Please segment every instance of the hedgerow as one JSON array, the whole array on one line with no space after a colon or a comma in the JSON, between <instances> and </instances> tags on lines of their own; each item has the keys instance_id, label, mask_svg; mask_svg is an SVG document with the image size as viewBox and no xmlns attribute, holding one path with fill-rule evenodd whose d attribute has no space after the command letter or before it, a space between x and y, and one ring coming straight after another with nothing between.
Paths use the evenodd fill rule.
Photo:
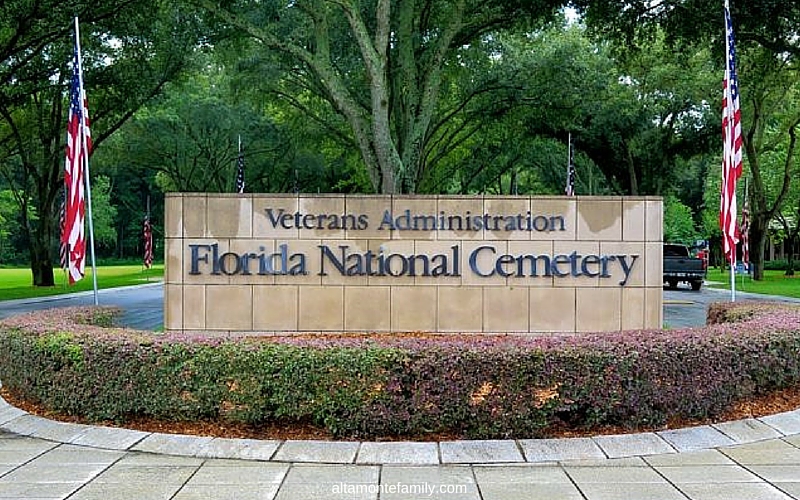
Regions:
<instances>
[{"instance_id":1,"label":"hedgerow","mask_svg":"<svg viewBox=\"0 0 800 500\"><path fill-rule=\"evenodd\" d=\"M497 336L365 335L223 338L194 334L158 334L110 327L117 310L106 308L69 308L22 315L0 322L0 379L9 391L49 410L97 421L144 417L171 420L219 420L259 425L271 422L304 422L326 427L335 437L423 436L430 433L449 433L471 438L540 437L556 426L589 427L600 425L659 427L674 418L687 419L714 417L745 398L797 384L800 380L800 308L762 304L713 304L706 328L617 332L584 336L540 337Z\"/></svg>"}]
</instances>

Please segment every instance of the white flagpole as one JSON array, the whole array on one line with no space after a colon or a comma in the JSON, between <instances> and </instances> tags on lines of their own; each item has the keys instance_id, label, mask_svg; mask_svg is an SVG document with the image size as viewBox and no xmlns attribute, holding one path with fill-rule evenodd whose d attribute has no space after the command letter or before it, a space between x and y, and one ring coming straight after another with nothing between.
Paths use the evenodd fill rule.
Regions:
<instances>
[{"instance_id":1,"label":"white flagpole","mask_svg":"<svg viewBox=\"0 0 800 500\"><path fill-rule=\"evenodd\" d=\"M736 302L735 275L735 269L736 265L735 254L735 249L733 249L731 253L732 253L732 258L730 264L730 275L731 297L731 302Z\"/></svg>"},{"instance_id":2,"label":"white flagpole","mask_svg":"<svg viewBox=\"0 0 800 500\"><path fill-rule=\"evenodd\" d=\"M93 227L91 192L89 173L89 153L87 140L85 132L86 122L86 114L84 111L84 98L85 94L83 85L82 58L80 46L79 23L77 15L75 18L75 30L79 87L79 97L82 110L80 124L82 145L84 153L84 173L87 197L88 221L93 280L94 302L95 306L99 304L98 296L97 275Z\"/></svg>"},{"instance_id":3,"label":"white flagpole","mask_svg":"<svg viewBox=\"0 0 800 500\"><path fill-rule=\"evenodd\" d=\"M571 161L571 132L568 132L568 171Z\"/></svg>"},{"instance_id":4,"label":"white flagpole","mask_svg":"<svg viewBox=\"0 0 800 500\"><path fill-rule=\"evenodd\" d=\"M567 179L566 183L565 192L566 193L568 189L570 184L571 168L572 159L571 132L568 132L568 145L567 152L568 156L567 167ZM570 195L574 195L574 188L573 191Z\"/></svg>"},{"instance_id":5,"label":"white flagpole","mask_svg":"<svg viewBox=\"0 0 800 500\"><path fill-rule=\"evenodd\" d=\"M237 155L236 168L235 189L237 193L241 194L243 192L243 188L240 192L239 185L239 178L242 159L242 150L241 145L242 147L241 133L238 136L238 148Z\"/></svg>"}]
</instances>

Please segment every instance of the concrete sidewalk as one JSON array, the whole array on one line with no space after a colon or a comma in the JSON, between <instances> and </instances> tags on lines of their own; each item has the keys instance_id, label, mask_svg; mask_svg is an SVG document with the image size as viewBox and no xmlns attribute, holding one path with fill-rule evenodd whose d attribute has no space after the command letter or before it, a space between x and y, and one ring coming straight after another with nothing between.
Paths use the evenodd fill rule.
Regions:
<instances>
[{"instance_id":1,"label":"concrete sidewalk","mask_svg":"<svg viewBox=\"0 0 800 500\"><path fill-rule=\"evenodd\" d=\"M189 500L233 499L286 500L396 500L405 499L502 500L531 499L554 500L751 500L800 499L800 410L763 418L665 432L557 440L469 441L436 443L272 441L241 440L159 434L55 422L26 414L0 400L0 498L92 500L137 500L160 499Z\"/></svg>"}]
</instances>

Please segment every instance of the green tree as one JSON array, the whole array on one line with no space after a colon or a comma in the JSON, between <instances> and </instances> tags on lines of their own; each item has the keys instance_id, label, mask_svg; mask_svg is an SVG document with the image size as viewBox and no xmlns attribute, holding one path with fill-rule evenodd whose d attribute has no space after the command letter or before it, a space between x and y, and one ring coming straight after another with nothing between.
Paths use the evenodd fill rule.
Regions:
<instances>
[{"instance_id":1,"label":"green tree","mask_svg":"<svg viewBox=\"0 0 800 500\"><path fill-rule=\"evenodd\" d=\"M185 14L166 1L116 0L100 0L91 4L74 0L63 1L47 0L34 2L10 0L0 10L0 80L0 174L11 190L21 215L22 229L26 234L34 286L53 286L53 252L56 233L56 204L62 190L67 94L73 49L73 15L81 19L84 76L95 148L101 144L142 105L159 92L167 82L176 78L186 62L185 53L196 45L194 16ZM32 205L39 217L35 220L27 215Z\"/></svg>"},{"instance_id":2,"label":"green tree","mask_svg":"<svg viewBox=\"0 0 800 500\"><path fill-rule=\"evenodd\" d=\"M768 225L781 207L789 189L793 165L798 117L792 96L796 94L798 58L800 54L800 39L797 35L800 25L800 5L796 2L776 2L772 0L753 0L733 4L732 17L737 38L744 152L752 181L750 193L751 209L751 255L754 266L754 279L762 279L765 243ZM659 30L665 31L670 47L704 46L713 46L721 80L726 51L722 4L712 0L667 0L655 3L645 0L576 0L576 4L594 30L623 45L627 51L641 52L640 40L653 37ZM762 155L781 142L785 143L787 154L781 164L782 182L773 195L767 192ZM768 140L766 131L776 132ZM720 94L709 102L720 100Z\"/></svg>"},{"instance_id":3,"label":"green tree","mask_svg":"<svg viewBox=\"0 0 800 500\"><path fill-rule=\"evenodd\" d=\"M21 236L19 216L18 208L11 191L7 190L0 190L0 264L18 263L20 260L20 254L19 241L14 241Z\"/></svg>"},{"instance_id":4,"label":"green tree","mask_svg":"<svg viewBox=\"0 0 800 500\"><path fill-rule=\"evenodd\" d=\"M664 241L673 243L692 244L697 238L697 233L691 208L681 203L676 196L670 195L665 198L664 203Z\"/></svg>"},{"instance_id":5,"label":"green tree","mask_svg":"<svg viewBox=\"0 0 800 500\"><path fill-rule=\"evenodd\" d=\"M342 166L342 156L354 156L352 147L345 148L327 131L320 133L317 124L271 93L264 95L253 89L264 87L265 82L251 79L253 62L242 48L234 54L221 49L213 54L199 54L197 68L183 81L170 87L163 97L137 113L109 143L108 154L103 157L103 164L126 177L128 171L153 180L153 186L165 191L233 192L238 156L238 140L241 136L245 165L246 191L251 192L309 192L346 190L345 180L353 177L348 165ZM144 201L140 199L134 202L143 205ZM124 182L137 182L127 178Z\"/></svg>"},{"instance_id":6,"label":"green tree","mask_svg":"<svg viewBox=\"0 0 800 500\"><path fill-rule=\"evenodd\" d=\"M568 133L573 132L578 171L577 188L579 193L604 192L606 180L593 161L582 150L581 122L587 113L595 112L587 104L586 95L597 95L613 78L613 64L601 50L591 44L580 27L553 24L550 28L528 33L507 34L497 38L490 54L476 50L470 69L484 64L476 74L466 72L455 81L455 87L468 94L471 88L484 88L491 84L498 87L495 91L474 96L463 106L463 110L435 132L426 156L430 165L419 185L425 191L439 192L526 193L563 194L566 170ZM492 81L473 83L482 78ZM462 102L458 94L453 102Z\"/></svg>"},{"instance_id":7,"label":"green tree","mask_svg":"<svg viewBox=\"0 0 800 500\"><path fill-rule=\"evenodd\" d=\"M93 227L96 249L101 250L113 250L116 243L117 234L115 228L115 221L117 214L117 208L110 203L112 188L109 177L99 175L94 178L91 188L92 193Z\"/></svg>"},{"instance_id":8,"label":"green tree","mask_svg":"<svg viewBox=\"0 0 800 500\"><path fill-rule=\"evenodd\" d=\"M582 136L582 148L597 164L621 194L666 194L671 191L670 186L684 178L686 161L709 148L713 129L707 124L717 121L709 102L720 81L713 72L712 60L707 50L690 48L678 51L666 44L666 34L657 30L653 37L640 40L641 51L625 51L614 45L606 48L615 64L614 81L606 84L585 115Z\"/></svg>"},{"instance_id":9,"label":"green tree","mask_svg":"<svg viewBox=\"0 0 800 500\"><path fill-rule=\"evenodd\" d=\"M800 103L800 89L795 89L783 97L789 101L782 116L779 114L766 124L760 136L753 141L758 149L758 173L762 187L763 199L759 201L766 207L775 208L774 214L769 220L766 232L775 242L783 241L791 248L798 235L797 214L800 209L800 184L797 180L800 170L797 161L799 152L793 138L798 126L789 129L783 128L789 125L785 119L792 116ZM793 251L787 255L789 266L787 275L792 275L794 266ZM748 176L744 180L748 181L755 176Z\"/></svg>"},{"instance_id":10,"label":"green tree","mask_svg":"<svg viewBox=\"0 0 800 500\"><path fill-rule=\"evenodd\" d=\"M174 95L175 102L167 102L158 107L138 114L130 123L116 145L121 148L121 158L127 158L126 164L138 172L155 171L162 175L157 176L161 188L167 191L198 192L233 192L235 187L236 165L238 154L238 137L242 135L248 190L266 191L262 177L277 161L279 152L283 151L281 139L270 122L246 108L233 106L220 99L209 97Z\"/></svg>"},{"instance_id":11,"label":"green tree","mask_svg":"<svg viewBox=\"0 0 800 500\"><path fill-rule=\"evenodd\" d=\"M289 95L301 95L300 89L326 102L347 122L349 138L360 152L374 191L386 193L417 191L418 172L425 169L424 155L433 132L459 114L465 104L477 96L494 90L492 86L473 89L453 106L441 107L443 96L450 88L449 73L461 69L460 56L465 52L490 43L495 35L511 27L527 27L540 20L551 18L563 2L556 0L519 1L435 0L420 3L414 0L343 1L335 0L303 0L285 3L268 3L244 1L193 0L230 26L256 39L264 51L275 51L281 55L282 69L297 90Z\"/></svg>"},{"instance_id":12,"label":"green tree","mask_svg":"<svg viewBox=\"0 0 800 500\"><path fill-rule=\"evenodd\" d=\"M636 49L636 37L642 34L650 35L653 25L664 29L671 41L681 44L711 39L720 55L724 53L723 3L716 0L663 0L656 2L649 0L574 0L573 3L593 30L606 38L623 42L630 48ZM755 43L775 54L786 54L795 57L800 56L800 39L796 36L800 29L800 5L796 2L786 2L771 0L747 0L731 2L732 17L736 25L736 33L738 41Z\"/></svg>"},{"instance_id":13,"label":"green tree","mask_svg":"<svg viewBox=\"0 0 800 500\"><path fill-rule=\"evenodd\" d=\"M743 118L744 150L748 171L752 180L749 198L751 210L750 236L751 260L754 266L753 279L762 279L764 259L769 225L781 211L789 193L792 183L797 183L795 163L797 159L797 134L800 129L800 82L797 78L797 65L777 57L769 51L757 46L748 52L741 78L747 83L743 92Z\"/></svg>"},{"instance_id":14,"label":"green tree","mask_svg":"<svg viewBox=\"0 0 800 500\"><path fill-rule=\"evenodd\" d=\"M786 204L786 210L777 214L777 217L782 227L782 238L786 243L789 249L787 253L787 268L785 274L787 276L795 276L795 258L794 249L800 237L800 197L795 196L791 203Z\"/></svg>"}]
</instances>

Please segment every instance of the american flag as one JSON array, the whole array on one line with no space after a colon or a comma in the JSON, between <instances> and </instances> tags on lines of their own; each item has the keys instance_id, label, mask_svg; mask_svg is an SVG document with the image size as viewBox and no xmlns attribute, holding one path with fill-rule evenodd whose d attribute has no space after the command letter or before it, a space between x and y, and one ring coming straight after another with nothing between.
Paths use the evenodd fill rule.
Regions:
<instances>
[{"instance_id":1,"label":"american flag","mask_svg":"<svg viewBox=\"0 0 800 500\"><path fill-rule=\"evenodd\" d=\"M72 284L84 277L85 269L86 244L84 230L85 209L84 186L85 163L91 150L91 138L87 105L82 83L79 52L76 39L73 61L73 74L70 89L70 101L66 152L65 181L67 195L65 207L65 229L62 235L62 244L66 244L68 249L67 268L69 276L69 283Z\"/></svg>"},{"instance_id":2,"label":"american flag","mask_svg":"<svg viewBox=\"0 0 800 500\"><path fill-rule=\"evenodd\" d=\"M237 164L236 189L237 193L244 193L245 185L245 177L244 172L245 162L243 153L241 145L241 138L239 138L239 148Z\"/></svg>"},{"instance_id":3,"label":"american flag","mask_svg":"<svg viewBox=\"0 0 800 500\"><path fill-rule=\"evenodd\" d=\"M723 83L724 93L723 100L722 131L724 150L722 165L722 176L720 210L720 225L722 233L724 254L730 263L736 263L736 245L739 240L739 230L736 222L737 214L736 186L738 180L742 173L742 150L741 113L739 103L739 93L738 80L735 68L735 56L734 35L728 0L725 4L726 43L726 60L725 75Z\"/></svg>"},{"instance_id":4,"label":"american flag","mask_svg":"<svg viewBox=\"0 0 800 500\"><path fill-rule=\"evenodd\" d=\"M60 239L59 248L59 258L60 268L66 270L68 267L68 246L65 242L64 239L66 225L65 206L66 192L60 204L59 213L59 241Z\"/></svg>"},{"instance_id":5,"label":"american flag","mask_svg":"<svg viewBox=\"0 0 800 500\"><path fill-rule=\"evenodd\" d=\"M152 266L154 253L153 250L153 237L149 214L144 218L143 229L143 240L144 248L143 265L148 269Z\"/></svg>"},{"instance_id":6,"label":"american flag","mask_svg":"<svg viewBox=\"0 0 800 500\"><path fill-rule=\"evenodd\" d=\"M749 250L749 210L747 201L745 201L742 211L740 229L740 234L742 246L742 261L745 269L749 271L749 263L750 259Z\"/></svg>"},{"instance_id":7,"label":"american flag","mask_svg":"<svg viewBox=\"0 0 800 500\"><path fill-rule=\"evenodd\" d=\"M565 196L574 196L575 192L575 178L576 174L575 170L573 153L573 149L571 141L571 134L568 140L568 166L565 190Z\"/></svg>"}]
</instances>

